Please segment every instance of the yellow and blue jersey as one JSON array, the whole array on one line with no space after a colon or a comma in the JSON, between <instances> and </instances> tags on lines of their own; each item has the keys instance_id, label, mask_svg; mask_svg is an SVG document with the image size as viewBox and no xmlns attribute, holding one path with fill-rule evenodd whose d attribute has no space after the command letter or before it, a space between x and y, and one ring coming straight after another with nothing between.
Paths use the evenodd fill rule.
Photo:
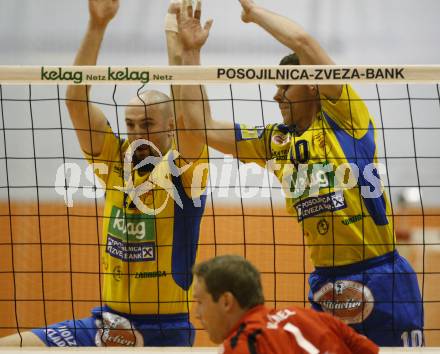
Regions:
<instances>
[{"instance_id":1,"label":"yellow and blue jersey","mask_svg":"<svg viewBox=\"0 0 440 354\"><path fill-rule=\"evenodd\" d=\"M384 192L377 170L377 149L374 123L365 104L350 85L345 85L339 99L333 102L321 96L321 110L307 131L298 136L286 126L281 124L269 125L263 128L251 128L237 124L235 128L238 154L239 159L243 162L255 162L264 168L271 159L271 169L283 186L288 212L297 216L299 222L302 222L305 241L309 248L313 264L318 267L330 267L351 264L383 255L394 250L395 240L391 208L387 197ZM342 188L348 182L346 173L349 165L355 178L359 171L357 181L352 188Z\"/></svg>"},{"instance_id":2,"label":"yellow and blue jersey","mask_svg":"<svg viewBox=\"0 0 440 354\"><path fill-rule=\"evenodd\" d=\"M103 266L103 302L116 311L128 314L170 314L187 313L189 309L188 300L191 299L192 267L195 261L201 220L206 200L204 193L207 177L207 169L201 165L208 162L208 152L206 147L198 160L189 164L175 156L172 149L158 160L150 173L141 174L136 168L130 171L133 187L145 187L138 199L146 209L147 214L137 208L133 197L124 192L123 188L128 186L124 178L124 157L130 143L117 138L108 126L102 152L98 157L86 156L88 161L95 164L95 172L106 188L105 206L103 216L101 255ZM194 180L198 185L192 185L194 174L198 174Z\"/></svg>"}]
</instances>

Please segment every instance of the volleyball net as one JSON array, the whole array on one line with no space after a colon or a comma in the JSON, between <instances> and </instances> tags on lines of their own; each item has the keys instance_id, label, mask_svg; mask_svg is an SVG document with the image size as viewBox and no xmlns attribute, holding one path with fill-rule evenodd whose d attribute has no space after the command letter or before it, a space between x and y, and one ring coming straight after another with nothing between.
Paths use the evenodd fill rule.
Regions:
<instances>
[{"instance_id":1,"label":"volleyball net","mask_svg":"<svg viewBox=\"0 0 440 354\"><path fill-rule=\"evenodd\" d=\"M425 310L425 337L428 346L440 346L440 297L437 286L440 276L440 115L440 66L309 66L293 67L275 67L0 67L0 285L0 337L50 325L64 320L88 317L92 308L103 305L101 277L109 272L116 282L122 275L118 269L106 270L100 259L101 252L109 245L102 245L102 226L105 189L97 180L82 154L66 108L66 84L93 85L90 100L104 112L114 133L122 137L127 137L124 114L128 101L144 90L152 88L170 92L169 85L206 85L213 117L258 128L282 121L278 105L274 100L275 85L300 84L323 85L352 83L374 118L378 163L383 166L382 183L390 201L399 252L407 258L417 273ZM224 254L239 254L251 260L261 272L267 305L281 308L289 305L308 306L308 276L313 269L300 225L286 210L282 186L267 169L239 162L210 148L207 199L198 242L197 261ZM211 346L206 333L195 319L192 308L190 316L196 327L196 346ZM137 281L167 277L159 268L156 272L136 272ZM350 224L358 221L358 214L340 222ZM135 238L138 230L128 230L128 222L121 227ZM325 234L325 225L317 225L317 232ZM128 250L127 255L137 256L136 250Z\"/></svg>"}]
</instances>

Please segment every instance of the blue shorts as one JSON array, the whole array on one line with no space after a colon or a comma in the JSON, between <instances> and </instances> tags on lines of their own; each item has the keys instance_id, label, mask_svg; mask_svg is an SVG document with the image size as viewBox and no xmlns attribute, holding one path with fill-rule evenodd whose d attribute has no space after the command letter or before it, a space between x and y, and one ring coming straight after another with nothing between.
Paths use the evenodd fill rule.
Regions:
<instances>
[{"instance_id":1,"label":"blue shorts","mask_svg":"<svg viewBox=\"0 0 440 354\"><path fill-rule=\"evenodd\" d=\"M105 306L92 309L92 317L76 320L70 320L51 325L46 328L41 328L32 330L48 347L99 346L114 346L129 347L136 346L155 347L192 346L194 342L195 332L193 325L189 321L189 314L155 315L129 315L116 312Z\"/></svg>"},{"instance_id":2,"label":"blue shorts","mask_svg":"<svg viewBox=\"0 0 440 354\"><path fill-rule=\"evenodd\" d=\"M310 276L309 280L310 288L309 299L314 309L331 313L348 324L358 332L365 335L380 346L406 346L415 347L424 345L423 327L424 321L423 304L415 272L406 260L395 251L376 258L346 266L317 268Z\"/></svg>"}]
</instances>

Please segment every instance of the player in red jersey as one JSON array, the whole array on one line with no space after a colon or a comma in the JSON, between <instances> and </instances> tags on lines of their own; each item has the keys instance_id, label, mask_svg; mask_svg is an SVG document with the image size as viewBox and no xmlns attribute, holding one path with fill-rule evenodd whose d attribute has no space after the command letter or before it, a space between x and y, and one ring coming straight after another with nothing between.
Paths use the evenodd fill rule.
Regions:
<instances>
[{"instance_id":1,"label":"player in red jersey","mask_svg":"<svg viewBox=\"0 0 440 354\"><path fill-rule=\"evenodd\" d=\"M308 353L336 353L340 354L357 353L367 354L379 352L379 348L371 341L331 315L297 307L291 307L279 310L271 309L265 306L260 274L254 266L242 257L229 255L216 257L195 266L193 272L195 276L194 299L197 305L196 314L207 331L212 341L218 344L223 343L223 353L240 354L269 353L273 354Z\"/></svg>"}]
</instances>

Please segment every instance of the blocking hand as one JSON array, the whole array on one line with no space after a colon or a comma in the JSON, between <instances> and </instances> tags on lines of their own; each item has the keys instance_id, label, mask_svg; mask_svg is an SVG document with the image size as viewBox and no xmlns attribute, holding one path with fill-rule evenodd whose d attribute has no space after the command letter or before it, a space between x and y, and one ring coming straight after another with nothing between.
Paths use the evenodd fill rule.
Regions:
<instances>
[{"instance_id":1,"label":"blocking hand","mask_svg":"<svg viewBox=\"0 0 440 354\"><path fill-rule=\"evenodd\" d=\"M202 28L201 24L201 1L199 0L197 2L195 11L193 11L193 7L191 1L186 0L182 2L182 6L178 9L176 13L179 31L181 37L183 48L189 50L193 49L198 50L205 44L212 26L213 20L209 19Z\"/></svg>"},{"instance_id":2,"label":"blocking hand","mask_svg":"<svg viewBox=\"0 0 440 354\"><path fill-rule=\"evenodd\" d=\"M100 25L107 25L115 16L118 11L119 7L119 0L89 0L89 10L91 18L96 23Z\"/></svg>"},{"instance_id":3,"label":"blocking hand","mask_svg":"<svg viewBox=\"0 0 440 354\"><path fill-rule=\"evenodd\" d=\"M239 0L241 5L243 9L241 16L243 22L247 23L252 22L251 15L253 10L256 6L254 2L251 0Z\"/></svg>"}]
</instances>

